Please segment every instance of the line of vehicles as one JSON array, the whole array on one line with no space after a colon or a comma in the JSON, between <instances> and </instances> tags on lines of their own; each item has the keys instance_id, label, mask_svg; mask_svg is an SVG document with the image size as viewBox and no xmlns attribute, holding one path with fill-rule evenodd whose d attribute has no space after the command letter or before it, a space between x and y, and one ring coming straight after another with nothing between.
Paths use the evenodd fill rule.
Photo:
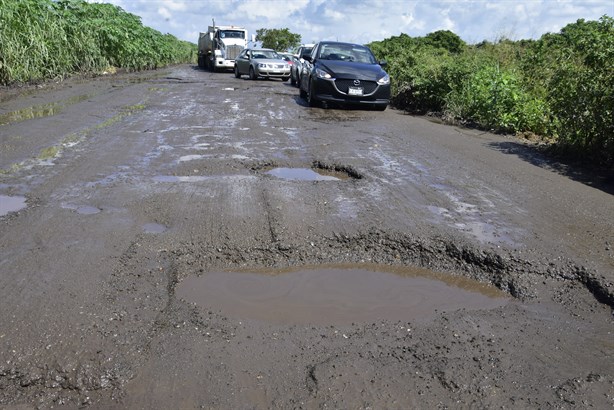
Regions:
<instances>
[{"instance_id":1,"label":"line of vehicles","mask_svg":"<svg viewBox=\"0 0 614 410\"><path fill-rule=\"evenodd\" d=\"M206 33L200 33L198 47L198 64L200 68L216 71L232 70L236 79L246 75L251 81L259 78L289 80L291 84L299 88L299 95L312 107L323 105L338 104L370 107L379 110L385 110L390 100L390 77L385 71L386 62L377 60L369 48L364 45L334 41L326 41L301 46L295 54L280 53L272 49L249 47L248 34L245 28L233 26L216 26L214 21Z\"/></svg>"}]
</instances>

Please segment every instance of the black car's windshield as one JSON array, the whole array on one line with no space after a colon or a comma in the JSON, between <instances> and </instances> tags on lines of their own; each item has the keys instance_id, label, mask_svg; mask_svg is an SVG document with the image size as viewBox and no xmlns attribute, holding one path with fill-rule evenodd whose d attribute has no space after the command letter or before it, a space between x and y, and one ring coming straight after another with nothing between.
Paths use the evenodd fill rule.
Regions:
<instances>
[{"instance_id":1,"label":"black car's windshield","mask_svg":"<svg viewBox=\"0 0 614 410\"><path fill-rule=\"evenodd\" d=\"M368 48L358 45L323 44L320 48L318 54L319 54L317 58L323 60L334 60L356 62L370 64L376 64L377 62L373 55Z\"/></svg>"}]
</instances>

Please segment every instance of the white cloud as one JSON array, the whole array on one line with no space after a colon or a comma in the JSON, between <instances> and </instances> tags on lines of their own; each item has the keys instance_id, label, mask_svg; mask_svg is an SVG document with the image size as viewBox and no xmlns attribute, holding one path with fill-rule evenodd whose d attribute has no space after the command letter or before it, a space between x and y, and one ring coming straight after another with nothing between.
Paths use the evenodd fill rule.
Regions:
<instances>
[{"instance_id":1,"label":"white cloud","mask_svg":"<svg viewBox=\"0 0 614 410\"><path fill-rule=\"evenodd\" d=\"M503 35L513 39L536 38L547 32L555 32L578 19L595 20L606 14L614 18L614 0L437 0L425 1L391 0L209 0L107 0L107 2L120 6L126 11L140 16L144 24L164 33L168 32L183 40L197 42L197 33L206 29L213 17L219 25L242 25L252 33L261 28L288 28L291 32L300 34L304 42L311 42L323 39L335 39L365 43L405 33L411 36L422 36L437 30L451 30L467 42L476 43L485 40L496 40Z\"/></svg>"},{"instance_id":2,"label":"white cloud","mask_svg":"<svg viewBox=\"0 0 614 410\"><path fill-rule=\"evenodd\" d=\"M172 16L172 14L164 7L160 7L158 10L158 14L164 18L164 19L169 20Z\"/></svg>"}]
</instances>

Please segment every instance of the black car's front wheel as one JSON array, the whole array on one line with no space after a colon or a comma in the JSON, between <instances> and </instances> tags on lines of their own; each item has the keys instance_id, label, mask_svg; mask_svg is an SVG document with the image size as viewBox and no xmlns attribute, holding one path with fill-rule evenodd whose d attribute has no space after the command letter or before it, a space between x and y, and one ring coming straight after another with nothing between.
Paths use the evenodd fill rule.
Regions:
<instances>
[{"instance_id":1,"label":"black car's front wheel","mask_svg":"<svg viewBox=\"0 0 614 410\"><path fill-rule=\"evenodd\" d=\"M241 76L241 74L240 73L237 65L235 65L234 68L234 74L235 78L240 78Z\"/></svg>"},{"instance_id":2,"label":"black car's front wheel","mask_svg":"<svg viewBox=\"0 0 614 410\"><path fill-rule=\"evenodd\" d=\"M319 105L319 101L317 99L315 95L315 88L313 84L313 81L310 81L309 86L309 91L307 95L307 102L310 107L316 107Z\"/></svg>"}]
</instances>

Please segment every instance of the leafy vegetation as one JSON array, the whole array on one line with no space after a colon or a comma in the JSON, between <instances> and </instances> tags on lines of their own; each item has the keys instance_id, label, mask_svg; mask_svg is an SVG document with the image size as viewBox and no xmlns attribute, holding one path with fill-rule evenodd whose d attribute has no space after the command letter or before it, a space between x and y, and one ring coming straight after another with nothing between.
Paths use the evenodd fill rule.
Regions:
<instances>
[{"instance_id":1,"label":"leafy vegetation","mask_svg":"<svg viewBox=\"0 0 614 410\"><path fill-rule=\"evenodd\" d=\"M577 157L611 166L614 162L614 19L605 15L597 21L579 20L563 28L560 33L549 33L536 40L513 41L502 39L495 43L485 42L469 46L451 31L441 31L413 39L405 34L369 44L378 58L387 60L393 88L393 104L402 109L416 113L436 113L447 119L499 132L535 134L555 142L559 150L572 153Z\"/></svg>"},{"instance_id":2,"label":"leafy vegetation","mask_svg":"<svg viewBox=\"0 0 614 410\"><path fill-rule=\"evenodd\" d=\"M284 52L288 50L297 48L301 42L301 35L290 32L288 28L280 29L268 29L262 28L257 30L256 41L262 42L262 47L272 49L277 51Z\"/></svg>"},{"instance_id":3,"label":"leafy vegetation","mask_svg":"<svg viewBox=\"0 0 614 410\"><path fill-rule=\"evenodd\" d=\"M79 72L101 72L111 67L133 70L150 69L176 63L192 61L195 55L195 45L180 40L169 34L164 34L143 25L138 17L110 4L88 3L83 0L0 0L0 84L4 85L22 82L32 82L60 77Z\"/></svg>"}]
</instances>

